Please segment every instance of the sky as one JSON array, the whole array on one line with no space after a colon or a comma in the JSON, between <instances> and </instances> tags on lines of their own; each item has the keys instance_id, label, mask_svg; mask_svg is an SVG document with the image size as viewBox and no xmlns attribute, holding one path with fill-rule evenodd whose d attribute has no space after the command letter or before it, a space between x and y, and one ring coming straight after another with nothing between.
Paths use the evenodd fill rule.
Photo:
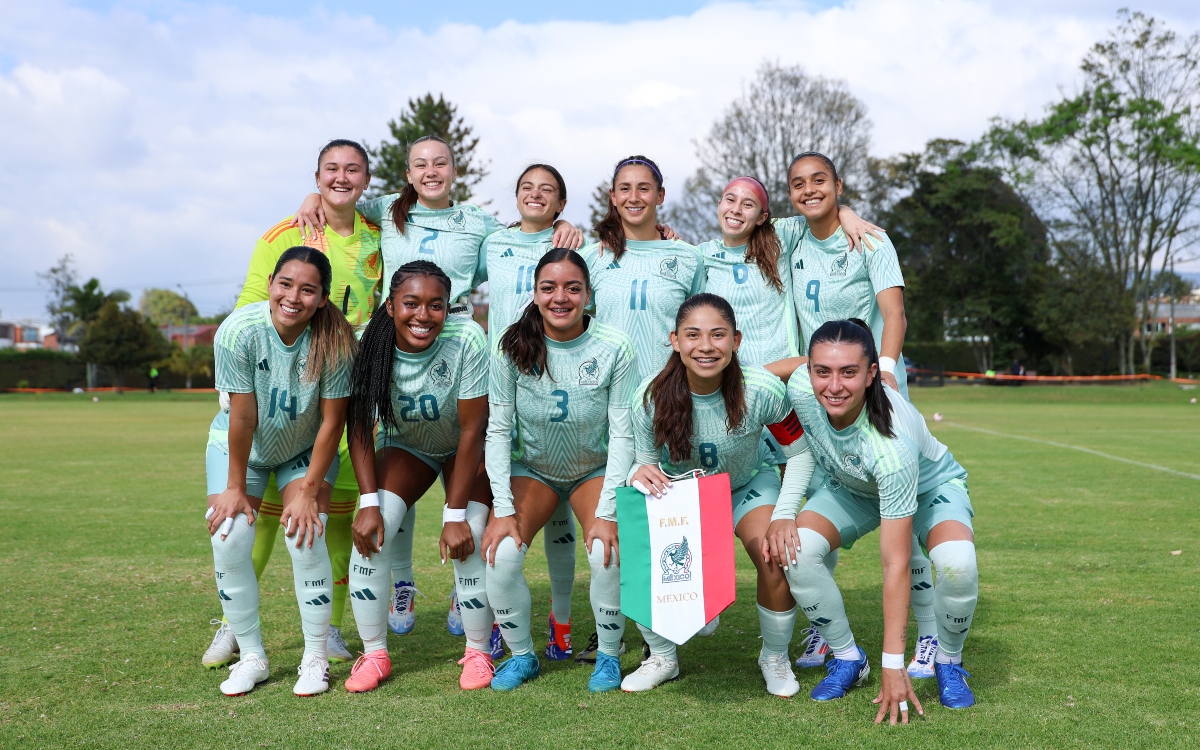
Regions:
<instances>
[{"instance_id":1,"label":"sky","mask_svg":"<svg viewBox=\"0 0 1200 750\"><path fill-rule=\"evenodd\" d=\"M866 104L872 121L872 153L879 157L919 150L931 138L974 139L993 117L1032 117L1078 81L1078 63L1090 45L1104 37L1124 3L966 0L728 3L724 2L546 3L455 2L451 3L232 1L222 3L133 0L44 1L0 5L0 319L45 319L46 296L36 275L70 252L81 276L139 295L145 287L183 288L206 316L231 307L256 238L295 209L312 186L317 151L326 141L344 136L377 145L409 98L433 91L454 102L480 139L478 151L491 172L476 192L505 221L517 218L511 192L521 167L535 161L556 164L568 180L567 219L583 223L591 190L628 153L647 153L663 167L669 201L696 167L695 144L768 59L841 80ZM1164 0L1139 6L1185 34L1200 28L1200 3Z\"/></svg>"}]
</instances>

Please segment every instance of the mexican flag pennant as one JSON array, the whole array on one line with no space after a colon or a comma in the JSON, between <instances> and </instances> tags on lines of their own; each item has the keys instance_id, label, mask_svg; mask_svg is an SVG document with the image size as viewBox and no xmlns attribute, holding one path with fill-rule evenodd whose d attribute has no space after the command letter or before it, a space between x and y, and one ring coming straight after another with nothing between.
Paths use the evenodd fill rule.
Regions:
<instances>
[{"instance_id":1,"label":"mexican flag pennant","mask_svg":"<svg viewBox=\"0 0 1200 750\"><path fill-rule=\"evenodd\" d=\"M682 644L735 601L734 535L729 475L724 473L695 479L674 480L662 498L644 495L639 490L627 487L616 489L621 575L621 609L626 616L677 644Z\"/></svg>"}]
</instances>

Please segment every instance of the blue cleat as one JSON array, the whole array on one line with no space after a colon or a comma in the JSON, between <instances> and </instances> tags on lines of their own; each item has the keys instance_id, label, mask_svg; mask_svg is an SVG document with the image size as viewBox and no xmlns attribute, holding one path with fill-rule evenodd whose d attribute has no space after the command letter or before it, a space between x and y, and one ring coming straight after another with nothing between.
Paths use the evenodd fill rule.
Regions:
<instances>
[{"instance_id":1,"label":"blue cleat","mask_svg":"<svg viewBox=\"0 0 1200 750\"><path fill-rule=\"evenodd\" d=\"M594 670L588 682L588 691L593 692L607 692L620 688L621 682L621 676L619 659L601 652L597 652Z\"/></svg>"},{"instance_id":2,"label":"blue cleat","mask_svg":"<svg viewBox=\"0 0 1200 750\"><path fill-rule=\"evenodd\" d=\"M461 636L465 635L456 588L454 588L449 598L451 602L447 617L447 629L450 635L455 636Z\"/></svg>"},{"instance_id":3,"label":"blue cleat","mask_svg":"<svg viewBox=\"0 0 1200 750\"><path fill-rule=\"evenodd\" d=\"M549 620L550 640L547 644L545 651L546 658L553 661L564 661L569 659L574 655L571 643L571 623L569 622L564 625L558 623L551 612L548 619Z\"/></svg>"},{"instance_id":4,"label":"blue cleat","mask_svg":"<svg viewBox=\"0 0 1200 750\"><path fill-rule=\"evenodd\" d=\"M828 675L813 688L811 696L814 700L825 701L837 699L845 696L851 688L864 684L870 672L870 668L864 651L858 646L859 659L855 661L841 660L832 657L826 664Z\"/></svg>"},{"instance_id":5,"label":"blue cleat","mask_svg":"<svg viewBox=\"0 0 1200 750\"><path fill-rule=\"evenodd\" d=\"M939 690L939 698L942 705L948 708L958 709L970 707L975 704L975 696L967 684L965 678L971 676L958 664L945 664L935 662L934 667Z\"/></svg>"},{"instance_id":6,"label":"blue cleat","mask_svg":"<svg viewBox=\"0 0 1200 750\"><path fill-rule=\"evenodd\" d=\"M498 625L494 624L490 639L490 650L493 663L497 662L504 657L505 653L503 640Z\"/></svg>"},{"instance_id":7,"label":"blue cleat","mask_svg":"<svg viewBox=\"0 0 1200 750\"><path fill-rule=\"evenodd\" d=\"M540 672L540 662L535 654L526 654L514 655L498 667L491 682L492 689L500 691L511 691L523 684L539 676Z\"/></svg>"}]
</instances>

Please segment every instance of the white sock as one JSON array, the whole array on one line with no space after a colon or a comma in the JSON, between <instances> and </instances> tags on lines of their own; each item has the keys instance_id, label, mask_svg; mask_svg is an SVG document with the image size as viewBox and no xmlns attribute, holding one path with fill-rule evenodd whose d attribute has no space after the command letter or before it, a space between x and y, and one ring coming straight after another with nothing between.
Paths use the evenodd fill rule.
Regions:
<instances>
[{"instance_id":1,"label":"white sock","mask_svg":"<svg viewBox=\"0 0 1200 750\"><path fill-rule=\"evenodd\" d=\"M505 537L496 548L494 565L486 569L485 584L489 601L505 642L514 655L532 653L533 647L530 626L531 595L522 569L526 553L518 548L511 537Z\"/></svg>"},{"instance_id":2,"label":"white sock","mask_svg":"<svg viewBox=\"0 0 1200 750\"><path fill-rule=\"evenodd\" d=\"M591 570L590 598L597 629L598 651L617 658L624 632L626 619L620 609L620 573L619 562L614 553L610 558L608 567L604 567L604 543L597 538L593 542L588 558Z\"/></svg>"},{"instance_id":3,"label":"white sock","mask_svg":"<svg viewBox=\"0 0 1200 750\"><path fill-rule=\"evenodd\" d=\"M221 540L219 533L211 535L213 553L215 577L224 616L235 636L242 655L253 653L265 658L259 619L259 590L252 560L255 530L251 528L245 515L240 513L235 519L225 540Z\"/></svg>"},{"instance_id":4,"label":"white sock","mask_svg":"<svg viewBox=\"0 0 1200 750\"><path fill-rule=\"evenodd\" d=\"M298 549L295 544L296 537L285 538L287 548L292 559L294 582L301 618L305 644L304 656L315 655L327 658L327 641L332 613L333 575L324 532L314 539L311 548L305 542ZM323 529L327 521L328 515L322 512L319 516Z\"/></svg>"},{"instance_id":5,"label":"white sock","mask_svg":"<svg viewBox=\"0 0 1200 750\"><path fill-rule=\"evenodd\" d=\"M405 511L401 524L395 535L395 540L393 544L391 566L391 580L393 585L402 582L406 582L415 585L412 554L414 531L416 515L416 505Z\"/></svg>"},{"instance_id":6,"label":"white sock","mask_svg":"<svg viewBox=\"0 0 1200 750\"><path fill-rule=\"evenodd\" d=\"M932 570L929 560L922 549L918 539L914 533L912 540L910 560L911 606L917 624L918 638L937 636L936 616L934 610L934 596Z\"/></svg>"},{"instance_id":7,"label":"white sock","mask_svg":"<svg viewBox=\"0 0 1200 750\"><path fill-rule=\"evenodd\" d=\"M460 610L468 648L490 653L490 640L494 619L486 589L486 566L481 555L481 540L489 515L489 509L486 505L472 501L467 503L466 519L471 529L475 550L464 562L454 558L453 563Z\"/></svg>"},{"instance_id":8,"label":"white sock","mask_svg":"<svg viewBox=\"0 0 1200 750\"><path fill-rule=\"evenodd\" d=\"M399 496L381 488L378 493L380 503L379 507L384 523L384 541L381 549L370 558L364 558L355 546L351 552L349 579L349 596L356 624L364 645L364 654L387 649L387 620L390 603L390 591L391 559L394 554L395 539L406 514L407 506Z\"/></svg>"},{"instance_id":9,"label":"white sock","mask_svg":"<svg viewBox=\"0 0 1200 750\"><path fill-rule=\"evenodd\" d=\"M672 642L666 638L639 624L637 626L647 644L650 648L652 655L656 655L671 661L678 661L677 646Z\"/></svg>"},{"instance_id":10,"label":"white sock","mask_svg":"<svg viewBox=\"0 0 1200 750\"><path fill-rule=\"evenodd\" d=\"M571 621L571 598L575 574L576 556L576 527L569 503L560 502L556 510L543 529L543 538L552 595L551 609L555 619L559 624L565 625Z\"/></svg>"}]
</instances>

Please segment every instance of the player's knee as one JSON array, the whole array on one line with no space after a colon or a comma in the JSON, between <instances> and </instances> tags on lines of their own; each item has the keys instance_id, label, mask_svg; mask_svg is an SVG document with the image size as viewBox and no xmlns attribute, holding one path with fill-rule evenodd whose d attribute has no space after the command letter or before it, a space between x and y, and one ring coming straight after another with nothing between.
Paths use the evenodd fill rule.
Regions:
<instances>
[{"instance_id":1,"label":"player's knee","mask_svg":"<svg viewBox=\"0 0 1200 750\"><path fill-rule=\"evenodd\" d=\"M317 565L330 559L324 531L327 524L327 514L321 513L319 517L322 524L322 533L316 535L314 527L311 533L311 547L305 539L298 548L296 544L297 537L290 537L286 545L292 558L294 564L309 567ZM297 532L297 535L303 534L302 530Z\"/></svg>"},{"instance_id":2,"label":"player's knee","mask_svg":"<svg viewBox=\"0 0 1200 750\"><path fill-rule=\"evenodd\" d=\"M477 547L479 546L489 518L490 508L485 504L473 501L468 501L466 509L466 520L471 530L473 538Z\"/></svg>"},{"instance_id":3,"label":"player's knee","mask_svg":"<svg viewBox=\"0 0 1200 750\"><path fill-rule=\"evenodd\" d=\"M214 558L218 563L227 564L239 563L250 560L254 544L255 536L254 528L249 525L246 515L240 513L234 520L225 539L221 539L219 531L211 536Z\"/></svg>"},{"instance_id":4,"label":"player's knee","mask_svg":"<svg viewBox=\"0 0 1200 750\"><path fill-rule=\"evenodd\" d=\"M519 570L523 565L526 556L525 552L518 548L512 537L506 537L496 546L495 555L495 569L498 571L502 569L514 569Z\"/></svg>"},{"instance_id":5,"label":"player's knee","mask_svg":"<svg viewBox=\"0 0 1200 750\"><path fill-rule=\"evenodd\" d=\"M937 573L938 588L946 587L947 592L959 592L966 595L977 595L978 587L978 571L975 547L971 541L956 540L941 543L931 550L929 556Z\"/></svg>"},{"instance_id":6,"label":"player's knee","mask_svg":"<svg viewBox=\"0 0 1200 750\"><path fill-rule=\"evenodd\" d=\"M406 505L400 496L381 488L378 493L380 503L379 508L384 524L385 530L391 534L396 534L400 528L405 517Z\"/></svg>"},{"instance_id":7,"label":"player's knee","mask_svg":"<svg viewBox=\"0 0 1200 750\"><path fill-rule=\"evenodd\" d=\"M810 567L818 566L824 569L824 560L831 552L829 541L821 534L811 529L800 527L797 531L800 542L800 549L798 553L798 562Z\"/></svg>"},{"instance_id":8,"label":"player's knee","mask_svg":"<svg viewBox=\"0 0 1200 750\"><path fill-rule=\"evenodd\" d=\"M601 539L594 539L588 551L588 561L593 572L616 568L618 565L617 555L615 549L609 551L609 561L607 566L605 566L605 553L606 545Z\"/></svg>"}]
</instances>

